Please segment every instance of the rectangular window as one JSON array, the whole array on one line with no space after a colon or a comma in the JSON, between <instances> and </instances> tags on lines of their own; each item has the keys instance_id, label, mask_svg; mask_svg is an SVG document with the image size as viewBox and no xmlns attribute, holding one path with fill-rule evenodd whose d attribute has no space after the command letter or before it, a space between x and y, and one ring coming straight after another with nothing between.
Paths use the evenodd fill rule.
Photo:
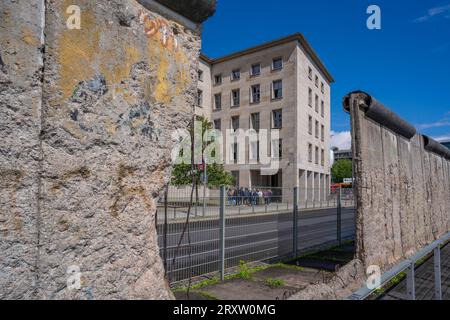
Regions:
<instances>
[{"instance_id":1,"label":"rectangular window","mask_svg":"<svg viewBox=\"0 0 450 320\"><path fill-rule=\"evenodd\" d=\"M232 71L232 76L231 74L232 80L233 81L235 81L240 79L241 77L241 73L240 69L236 69Z\"/></svg>"},{"instance_id":2,"label":"rectangular window","mask_svg":"<svg viewBox=\"0 0 450 320\"><path fill-rule=\"evenodd\" d=\"M313 77L313 72L311 67L309 67L308 72L308 76L311 81Z\"/></svg>"},{"instance_id":3,"label":"rectangular window","mask_svg":"<svg viewBox=\"0 0 450 320\"><path fill-rule=\"evenodd\" d=\"M325 162L325 154L324 149L321 149L321 165L324 166Z\"/></svg>"},{"instance_id":4,"label":"rectangular window","mask_svg":"<svg viewBox=\"0 0 450 320\"><path fill-rule=\"evenodd\" d=\"M279 143L278 152L279 159L282 159L283 155L283 142L282 144L283 140L281 139L279 139Z\"/></svg>"},{"instance_id":5,"label":"rectangular window","mask_svg":"<svg viewBox=\"0 0 450 320\"><path fill-rule=\"evenodd\" d=\"M324 106L324 102L322 99L321 104L321 116L324 117L324 111L325 113Z\"/></svg>"},{"instance_id":6,"label":"rectangular window","mask_svg":"<svg viewBox=\"0 0 450 320\"><path fill-rule=\"evenodd\" d=\"M308 144L308 160L311 164L313 160L312 159L312 151L313 153L312 148L312 144Z\"/></svg>"},{"instance_id":7,"label":"rectangular window","mask_svg":"<svg viewBox=\"0 0 450 320\"><path fill-rule=\"evenodd\" d=\"M325 83L321 82L321 91L323 94L325 90L324 89L324 84Z\"/></svg>"},{"instance_id":8,"label":"rectangular window","mask_svg":"<svg viewBox=\"0 0 450 320\"><path fill-rule=\"evenodd\" d=\"M253 161L259 161L259 142L255 141L253 141L250 143L250 147L249 152L250 152L249 156L249 159Z\"/></svg>"},{"instance_id":9,"label":"rectangular window","mask_svg":"<svg viewBox=\"0 0 450 320\"><path fill-rule=\"evenodd\" d=\"M231 105L233 107L238 107L240 104L240 89L235 89L237 90L232 90L232 94Z\"/></svg>"},{"instance_id":10,"label":"rectangular window","mask_svg":"<svg viewBox=\"0 0 450 320\"><path fill-rule=\"evenodd\" d=\"M215 104L215 109L217 110L221 110L221 104L222 96L219 92L219 94L215 94L214 98Z\"/></svg>"},{"instance_id":11,"label":"rectangular window","mask_svg":"<svg viewBox=\"0 0 450 320\"><path fill-rule=\"evenodd\" d=\"M253 85L251 88L251 103L259 103L261 99L261 91L259 83L258 85Z\"/></svg>"},{"instance_id":12,"label":"rectangular window","mask_svg":"<svg viewBox=\"0 0 450 320\"><path fill-rule=\"evenodd\" d=\"M259 64L253 64L251 67L251 76L259 76L261 73L261 64L257 63Z\"/></svg>"},{"instance_id":13,"label":"rectangular window","mask_svg":"<svg viewBox=\"0 0 450 320\"><path fill-rule=\"evenodd\" d=\"M319 79L317 75L315 77L315 86L318 87L319 87Z\"/></svg>"},{"instance_id":14,"label":"rectangular window","mask_svg":"<svg viewBox=\"0 0 450 320\"><path fill-rule=\"evenodd\" d=\"M198 90L197 97L197 106L202 107L203 105L203 94L202 90Z\"/></svg>"},{"instance_id":15,"label":"rectangular window","mask_svg":"<svg viewBox=\"0 0 450 320\"><path fill-rule=\"evenodd\" d=\"M308 88L308 102L309 106L313 107L312 106L313 98L313 92L311 88Z\"/></svg>"},{"instance_id":16,"label":"rectangular window","mask_svg":"<svg viewBox=\"0 0 450 320\"><path fill-rule=\"evenodd\" d=\"M282 110L280 109L278 110L274 110L272 113L272 120L273 126L271 126L275 129L281 129L282 127Z\"/></svg>"},{"instance_id":17,"label":"rectangular window","mask_svg":"<svg viewBox=\"0 0 450 320\"><path fill-rule=\"evenodd\" d=\"M214 84L217 85L221 85L222 83L222 74L217 74L219 75L215 75L214 78Z\"/></svg>"},{"instance_id":18,"label":"rectangular window","mask_svg":"<svg viewBox=\"0 0 450 320\"><path fill-rule=\"evenodd\" d=\"M315 164L317 164L318 166L319 162L319 148L317 147L315 147Z\"/></svg>"},{"instance_id":19,"label":"rectangular window","mask_svg":"<svg viewBox=\"0 0 450 320\"><path fill-rule=\"evenodd\" d=\"M239 116L235 116L231 118L231 129L234 129L232 130L237 131L239 129L240 125Z\"/></svg>"},{"instance_id":20,"label":"rectangular window","mask_svg":"<svg viewBox=\"0 0 450 320\"><path fill-rule=\"evenodd\" d=\"M315 123L315 137L318 138L319 138L319 123L317 120Z\"/></svg>"},{"instance_id":21,"label":"rectangular window","mask_svg":"<svg viewBox=\"0 0 450 320\"><path fill-rule=\"evenodd\" d=\"M321 125L321 141L324 141L325 129L324 125Z\"/></svg>"},{"instance_id":22,"label":"rectangular window","mask_svg":"<svg viewBox=\"0 0 450 320\"><path fill-rule=\"evenodd\" d=\"M233 176L235 182L235 186L237 187L241 186L240 185L239 177L240 175L239 171L231 171L231 175Z\"/></svg>"},{"instance_id":23,"label":"rectangular window","mask_svg":"<svg viewBox=\"0 0 450 320\"><path fill-rule=\"evenodd\" d=\"M214 129L217 130L221 130L221 119L218 119L214 120Z\"/></svg>"},{"instance_id":24,"label":"rectangular window","mask_svg":"<svg viewBox=\"0 0 450 320\"><path fill-rule=\"evenodd\" d=\"M315 95L315 110L318 114L319 110L319 96L317 95Z\"/></svg>"},{"instance_id":25,"label":"rectangular window","mask_svg":"<svg viewBox=\"0 0 450 320\"><path fill-rule=\"evenodd\" d=\"M260 128L260 113L252 113L250 119L250 125L251 129L254 129L255 131L259 132Z\"/></svg>"},{"instance_id":26,"label":"rectangular window","mask_svg":"<svg viewBox=\"0 0 450 320\"><path fill-rule=\"evenodd\" d=\"M231 151L232 159L230 159L234 162L233 163L237 164L238 162L239 155L238 150L238 143L233 143L231 146Z\"/></svg>"},{"instance_id":27,"label":"rectangular window","mask_svg":"<svg viewBox=\"0 0 450 320\"><path fill-rule=\"evenodd\" d=\"M202 82L203 82L203 71L202 70L198 70L198 80Z\"/></svg>"},{"instance_id":28,"label":"rectangular window","mask_svg":"<svg viewBox=\"0 0 450 320\"><path fill-rule=\"evenodd\" d=\"M283 59L280 57L273 59L272 66L272 70L281 70L283 67Z\"/></svg>"},{"instance_id":29,"label":"rectangular window","mask_svg":"<svg viewBox=\"0 0 450 320\"><path fill-rule=\"evenodd\" d=\"M275 80L277 81L273 81L272 86L272 98L275 99L281 99L283 96L283 89L282 80Z\"/></svg>"},{"instance_id":30,"label":"rectangular window","mask_svg":"<svg viewBox=\"0 0 450 320\"><path fill-rule=\"evenodd\" d=\"M308 131L311 136L313 131L313 128L312 130L313 126L313 120L312 116L309 116L308 125Z\"/></svg>"}]
</instances>

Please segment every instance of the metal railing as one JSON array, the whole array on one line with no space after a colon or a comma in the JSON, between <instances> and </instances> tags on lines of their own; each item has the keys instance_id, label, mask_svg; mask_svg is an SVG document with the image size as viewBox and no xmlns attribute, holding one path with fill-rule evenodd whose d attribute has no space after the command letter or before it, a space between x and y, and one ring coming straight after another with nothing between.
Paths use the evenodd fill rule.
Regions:
<instances>
[{"instance_id":1,"label":"metal railing","mask_svg":"<svg viewBox=\"0 0 450 320\"><path fill-rule=\"evenodd\" d=\"M317 208L313 210L302 209L298 200L299 189L283 190L284 202L279 198L272 198L268 201L259 198L256 203L251 199L242 199L240 204L230 201L226 189L222 188L216 198L207 198L205 215L202 211L202 198L198 204L197 216L193 206L187 223L188 207L173 214L173 209L167 204L167 223L164 223L164 208L158 211L158 241L170 282L174 284L196 276L207 275L223 277L227 269L238 266L240 261L255 262L287 257L292 258L310 248L355 237L355 216L353 207L343 207L341 199L346 197L335 194L336 206Z\"/></svg>"},{"instance_id":2,"label":"metal railing","mask_svg":"<svg viewBox=\"0 0 450 320\"><path fill-rule=\"evenodd\" d=\"M390 283L396 276L406 271L406 298L409 300L416 300L416 264L431 254L433 255L434 279L434 298L437 300L442 300L442 289L441 256L441 247L450 241L450 232L449 232L438 240L427 246L410 258L405 260L382 275L380 284L377 288L369 289L367 285L363 287L349 297L348 300L364 300L375 293L379 289L384 287Z\"/></svg>"}]
</instances>

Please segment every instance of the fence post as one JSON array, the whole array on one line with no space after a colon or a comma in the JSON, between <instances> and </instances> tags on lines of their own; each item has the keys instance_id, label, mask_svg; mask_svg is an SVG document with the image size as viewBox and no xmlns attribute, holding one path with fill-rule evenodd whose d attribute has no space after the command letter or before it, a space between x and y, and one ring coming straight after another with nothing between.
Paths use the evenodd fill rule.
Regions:
<instances>
[{"instance_id":1,"label":"fence post","mask_svg":"<svg viewBox=\"0 0 450 320\"><path fill-rule=\"evenodd\" d=\"M411 262L411 264L408 270L407 275L407 295L410 300L416 300L415 289L415 263L413 262Z\"/></svg>"},{"instance_id":2,"label":"fence post","mask_svg":"<svg viewBox=\"0 0 450 320\"><path fill-rule=\"evenodd\" d=\"M441 275L441 268L440 249L440 245L438 245L434 250L434 265L435 285L435 300L442 300L442 296Z\"/></svg>"},{"instance_id":3,"label":"fence post","mask_svg":"<svg viewBox=\"0 0 450 320\"><path fill-rule=\"evenodd\" d=\"M219 251L220 257L219 255L220 267L220 275L221 281L224 281L225 275L225 187L221 185L220 190L220 218L219 222L220 236L220 246Z\"/></svg>"},{"instance_id":4,"label":"fence post","mask_svg":"<svg viewBox=\"0 0 450 320\"><path fill-rule=\"evenodd\" d=\"M342 211L341 200L342 190L340 187L338 192L337 209L337 240L340 246L342 243L342 236L341 232L342 228L341 223L342 225Z\"/></svg>"},{"instance_id":5,"label":"fence post","mask_svg":"<svg viewBox=\"0 0 450 320\"><path fill-rule=\"evenodd\" d=\"M298 250L298 187L294 187L293 192L293 254L294 258L296 258Z\"/></svg>"}]
</instances>

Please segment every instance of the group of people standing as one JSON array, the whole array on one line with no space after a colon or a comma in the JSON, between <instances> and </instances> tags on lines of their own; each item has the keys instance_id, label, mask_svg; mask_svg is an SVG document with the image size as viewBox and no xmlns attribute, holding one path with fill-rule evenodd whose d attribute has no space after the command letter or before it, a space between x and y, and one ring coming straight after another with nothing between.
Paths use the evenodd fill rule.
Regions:
<instances>
[{"instance_id":1,"label":"group of people standing","mask_svg":"<svg viewBox=\"0 0 450 320\"><path fill-rule=\"evenodd\" d=\"M240 187L242 188L231 188L227 191L228 201L228 205L246 205L250 206L263 205L268 205L271 203L273 194L272 190L268 189L269 190L252 189L246 188Z\"/></svg>"}]
</instances>

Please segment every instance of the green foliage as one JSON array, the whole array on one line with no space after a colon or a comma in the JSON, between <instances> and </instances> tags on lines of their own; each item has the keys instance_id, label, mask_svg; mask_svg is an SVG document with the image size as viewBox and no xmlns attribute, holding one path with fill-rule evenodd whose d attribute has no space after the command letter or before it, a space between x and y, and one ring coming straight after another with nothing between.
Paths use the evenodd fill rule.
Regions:
<instances>
[{"instance_id":1,"label":"green foliage","mask_svg":"<svg viewBox=\"0 0 450 320\"><path fill-rule=\"evenodd\" d=\"M215 164L208 164L206 170L207 168L208 183L208 187L213 188L217 188L222 185L227 186L233 186L235 183L235 178L229 173L225 170L223 165ZM184 186L192 184L192 177L191 173L192 169L192 164L176 164L173 169L171 184L175 186ZM213 124L203 117L198 117L196 120L201 122L202 126L202 154L204 154L205 150L211 143L203 140L204 135L207 130L211 130L213 128ZM197 171L195 175L195 181L200 184L201 178L201 172L197 170L197 166L194 166ZM193 131L191 126L190 131L192 137Z\"/></svg>"},{"instance_id":2,"label":"green foliage","mask_svg":"<svg viewBox=\"0 0 450 320\"><path fill-rule=\"evenodd\" d=\"M347 159L343 160L339 160L334 163L331 169L332 178L333 182L338 183L342 183L344 178L352 178L353 174L352 173L352 161Z\"/></svg>"},{"instance_id":3,"label":"green foliage","mask_svg":"<svg viewBox=\"0 0 450 320\"><path fill-rule=\"evenodd\" d=\"M266 285L270 286L271 287L280 287L285 285L284 281L282 279L278 279L268 278L265 281Z\"/></svg>"},{"instance_id":4,"label":"green foliage","mask_svg":"<svg viewBox=\"0 0 450 320\"><path fill-rule=\"evenodd\" d=\"M251 278L251 271L246 262L244 261L240 261L239 267L239 271L237 275L238 278L245 279L247 280Z\"/></svg>"}]
</instances>

